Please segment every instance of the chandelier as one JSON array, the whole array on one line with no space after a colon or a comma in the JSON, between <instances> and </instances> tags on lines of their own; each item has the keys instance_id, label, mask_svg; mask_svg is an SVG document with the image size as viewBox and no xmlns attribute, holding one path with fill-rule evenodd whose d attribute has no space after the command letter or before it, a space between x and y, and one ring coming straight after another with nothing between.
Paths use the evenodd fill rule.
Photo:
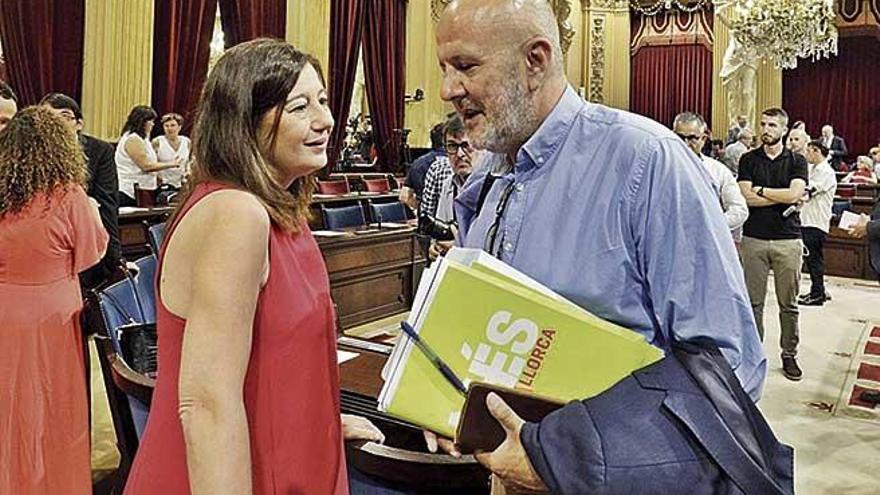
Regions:
<instances>
[{"instance_id":1,"label":"chandelier","mask_svg":"<svg viewBox=\"0 0 880 495\"><path fill-rule=\"evenodd\" d=\"M834 0L733 0L731 8L725 17L736 41L758 58L773 61L778 68L787 69L796 68L798 58L810 58L814 60L829 57L837 53L837 31L835 27L835 17Z\"/></svg>"},{"instance_id":2,"label":"chandelier","mask_svg":"<svg viewBox=\"0 0 880 495\"><path fill-rule=\"evenodd\" d=\"M653 16L665 10L672 10L674 6L679 10L688 13L694 13L704 8L709 2L709 0L698 0L694 1L684 0L655 0L653 4L647 4L643 1L634 0L630 0L630 8L634 11L646 16Z\"/></svg>"}]
</instances>

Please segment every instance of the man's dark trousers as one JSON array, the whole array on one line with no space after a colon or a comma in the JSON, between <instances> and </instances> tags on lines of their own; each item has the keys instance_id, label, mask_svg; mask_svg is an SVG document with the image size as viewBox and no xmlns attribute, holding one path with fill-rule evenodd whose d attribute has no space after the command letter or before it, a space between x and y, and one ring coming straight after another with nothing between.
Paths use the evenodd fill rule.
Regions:
<instances>
[{"instance_id":1,"label":"man's dark trousers","mask_svg":"<svg viewBox=\"0 0 880 495\"><path fill-rule=\"evenodd\" d=\"M823 247L827 234L820 229L812 227L802 227L803 242L808 252L805 261L810 276L811 282L810 298L824 298L825 293L824 280L824 273L825 271Z\"/></svg>"}]
</instances>

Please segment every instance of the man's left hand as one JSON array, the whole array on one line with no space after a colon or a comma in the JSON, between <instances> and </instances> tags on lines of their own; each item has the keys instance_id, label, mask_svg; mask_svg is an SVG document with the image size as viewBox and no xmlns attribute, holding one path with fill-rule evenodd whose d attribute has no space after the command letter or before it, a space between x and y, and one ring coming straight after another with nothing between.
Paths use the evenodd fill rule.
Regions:
<instances>
[{"instance_id":1,"label":"man's left hand","mask_svg":"<svg viewBox=\"0 0 880 495\"><path fill-rule=\"evenodd\" d=\"M484 466L500 478L505 487L518 491L539 492L546 492L548 489L532 466L520 439L520 433L524 422L497 394L491 393L487 397L486 401L489 412L501 425L506 433L506 440L493 452L475 454L476 459Z\"/></svg>"}]
</instances>

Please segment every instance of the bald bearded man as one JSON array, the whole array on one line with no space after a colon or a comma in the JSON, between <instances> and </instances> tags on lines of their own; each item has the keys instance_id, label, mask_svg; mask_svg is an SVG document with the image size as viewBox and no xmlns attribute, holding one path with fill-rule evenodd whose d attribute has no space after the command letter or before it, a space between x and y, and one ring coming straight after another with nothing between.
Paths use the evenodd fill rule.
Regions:
<instances>
[{"instance_id":1,"label":"bald bearded man","mask_svg":"<svg viewBox=\"0 0 880 495\"><path fill-rule=\"evenodd\" d=\"M786 142L786 146L789 150L806 158L807 156L807 146L810 141L810 138L804 130L798 128L794 128L789 133Z\"/></svg>"},{"instance_id":2,"label":"bald bearded man","mask_svg":"<svg viewBox=\"0 0 880 495\"><path fill-rule=\"evenodd\" d=\"M509 489L561 493L680 493L683 486L693 493L789 493L791 488L790 449L779 445L744 390L758 399L766 368L742 274L718 200L695 155L670 130L645 118L583 101L566 81L556 21L547 0L452 0L437 25L437 51L443 75L441 97L456 107L473 146L493 152L500 174L473 178L455 201L462 246L482 248L597 315L643 334L650 343L668 351L665 359L632 375L598 397L571 403L537 423L525 423L498 397L490 395L486 405L507 432L507 439L496 451L476 455ZM454 449L449 441L440 440L441 448Z\"/></svg>"}]
</instances>

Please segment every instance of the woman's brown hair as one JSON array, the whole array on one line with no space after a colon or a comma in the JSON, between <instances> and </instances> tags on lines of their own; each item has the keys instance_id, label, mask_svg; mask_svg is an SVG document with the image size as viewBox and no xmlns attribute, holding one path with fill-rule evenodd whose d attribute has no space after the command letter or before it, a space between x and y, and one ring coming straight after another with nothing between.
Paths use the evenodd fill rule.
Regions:
<instances>
[{"instance_id":1,"label":"woman's brown hair","mask_svg":"<svg viewBox=\"0 0 880 495\"><path fill-rule=\"evenodd\" d=\"M257 134L258 127L265 114L273 109L278 109L268 138L270 154L274 148L283 106L305 66L310 64L324 82L319 62L312 56L301 52L282 40L258 39L237 45L226 52L217 63L203 89L193 131L193 163L190 180L179 204L184 204L196 184L207 182L219 182L231 185L254 194L263 202L272 220L289 232L297 232L308 218L313 181L311 176L297 178L286 191L277 173L260 150Z\"/></svg>"},{"instance_id":2,"label":"woman's brown hair","mask_svg":"<svg viewBox=\"0 0 880 495\"><path fill-rule=\"evenodd\" d=\"M0 218L9 213L18 213L39 193L51 193L55 188L72 184L86 187L88 172L83 151L74 133L49 109L32 106L19 111L0 135Z\"/></svg>"}]
</instances>

